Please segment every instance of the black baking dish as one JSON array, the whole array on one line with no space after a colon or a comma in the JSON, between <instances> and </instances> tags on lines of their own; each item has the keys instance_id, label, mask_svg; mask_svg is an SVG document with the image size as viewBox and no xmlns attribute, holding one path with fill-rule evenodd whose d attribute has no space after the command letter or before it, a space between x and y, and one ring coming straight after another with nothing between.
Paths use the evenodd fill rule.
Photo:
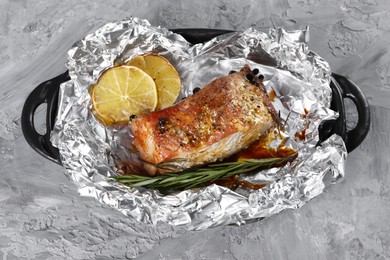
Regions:
<instances>
[{"instance_id":1,"label":"black baking dish","mask_svg":"<svg viewBox=\"0 0 390 260\"><path fill-rule=\"evenodd\" d=\"M344 76L332 73L330 86L332 90L332 94L331 109L339 113L339 116L337 120L326 121L321 124L319 129L320 133L320 143L333 134L337 134L344 139L348 153L352 151L359 146L366 136L370 127L370 109L366 98L363 93L356 84ZM22 130L26 140L34 150L46 158L61 165L59 151L50 143L50 134L53 129L57 115L59 90L60 84L69 80L68 71L58 76L42 83L35 88L26 99L22 112L21 118ZM204 42L209 40L216 36L231 32L227 30L203 29L176 29L172 31L182 35L188 41L194 44ZM46 134L41 134L36 130L34 122L35 112L40 105L47 103L46 120ZM355 104L358 116L358 120L353 129L347 129L348 116L346 113L344 99L350 99Z\"/></svg>"}]
</instances>

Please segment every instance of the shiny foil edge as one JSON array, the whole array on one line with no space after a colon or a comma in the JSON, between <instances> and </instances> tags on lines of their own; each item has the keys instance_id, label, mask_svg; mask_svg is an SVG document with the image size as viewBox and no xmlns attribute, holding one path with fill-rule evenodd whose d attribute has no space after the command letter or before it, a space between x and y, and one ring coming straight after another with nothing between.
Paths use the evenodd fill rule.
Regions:
<instances>
[{"instance_id":1,"label":"shiny foil edge","mask_svg":"<svg viewBox=\"0 0 390 260\"><path fill-rule=\"evenodd\" d=\"M318 146L318 127L323 120L336 118L338 114L328 108L331 100L330 79L330 68L326 61L307 48L308 29L290 32L283 29L270 30L268 34L249 28L243 32L232 33L215 38L204 44L191 45L181 37L164 28L151 26L148 21L132 17L123 21L107 24L81 40L69 51L67 64L71 80L62 84L60 89L58 114L51 138L52 144L59 148L62 163L65 169L65 174L77 185L80 195L93 197L102 203L109 205L126 215L148 224L156 224L160 221L194 230L199 230L222 225L235 224L239 225L251 220L265 218L288 208L299 208L309 200L322 192L325 186L324 178L329 175L332 181L339 181L344 175L344 165L347 155L343 140L336 134ZM113 150L117 129L109 129L101 125L90 112L91 107L88 87L95 82L103 71L118 62L123 62L134 56L146 52L156 52L166 57L174 64L182 78L183 86L180 98L190 95L195 87L206 85L211 79L226 74L226 70L238 69L245 63L259 67L265 77L266 90L274 89L278 91L278 105L281 115L286 122L285 137L293 137L294 133L301 130L303 122L307 123L307 142L294 142L293 138L286 144L300 151L299 157L295 162L277 170L262 171L248 179L267 180L270 184L265 188L255 191L241 190L235 191L216 185L212 185L197 191L188 190L163 197L158 191L132 188L110 181L109 177L116 174L115 165L108 155ZM304 107L310 107L310 112L307 119L302 119L301 112Z\"/></svg>"}]
</instances>

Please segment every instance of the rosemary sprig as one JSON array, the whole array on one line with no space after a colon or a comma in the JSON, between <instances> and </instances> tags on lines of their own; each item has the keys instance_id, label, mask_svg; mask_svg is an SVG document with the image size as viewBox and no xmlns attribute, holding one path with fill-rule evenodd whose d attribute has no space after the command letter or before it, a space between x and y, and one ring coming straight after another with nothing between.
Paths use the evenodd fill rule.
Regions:
<instances>
[{"instance_id":1,"label":"rosemary sprig","mask_svg":"<svg viewBox=\"0 0 390 260\"><path fill-rule=\"evenodd\" d=\"M150 189L156 189L165 194L171 193L188 189L202 187L213 183L218 180L242 174L251 173L261 169L264 169L282 165L288 161L295 158L296 153L285 158L248 159L243 161L235 162L228 162L212 164L204 167L187 169L179 173L170 173L158 176L144 176L132 174L130 175L126 175L112 176L112 178L119 182L131 187L142 187Z\"/></svg>"}]
</instances>

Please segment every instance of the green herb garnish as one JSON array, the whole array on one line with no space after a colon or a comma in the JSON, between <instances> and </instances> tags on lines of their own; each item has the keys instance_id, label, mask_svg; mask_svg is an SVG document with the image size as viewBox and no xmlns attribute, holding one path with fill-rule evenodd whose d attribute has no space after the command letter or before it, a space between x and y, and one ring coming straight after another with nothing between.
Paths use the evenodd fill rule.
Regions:
<instances>
[{"instance_id":1,"label":"green herb garnish","mask_svg":"<svg viewBox=\"0 0 390 260\"><path fill-rule=\"evenodd\" d=\"M164 175L154 176L144 176L132 174L128 175L112 176L112 178L119 182L131 187L142 187L150 189L156 189L165 194L167 194L193 188L198 188L206 186L216 182L216 181L242 174L254 173L259 170L274 167L281 166L295 158L296 154L294 154L284 158L247 159L239 162L228 162L211 164L204 167L188 169L178 173L169 173Z\"/></svg>"}]
</instances>

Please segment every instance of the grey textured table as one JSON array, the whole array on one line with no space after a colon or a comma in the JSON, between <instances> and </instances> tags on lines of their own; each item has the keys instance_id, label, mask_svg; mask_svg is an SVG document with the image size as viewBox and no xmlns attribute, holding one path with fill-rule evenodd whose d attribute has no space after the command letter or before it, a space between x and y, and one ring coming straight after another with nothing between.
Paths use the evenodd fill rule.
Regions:
<instances>
[{"instance_id":1,"label":"grey textured table","mask_svg":"<svg viewBox=\"0 0 390 260\"><path fill-rule=\"evenodd\" d=\"M389 172L390 116L390 2L383 0L352 0L250 1L217 0L211 1L153 1L149 0L115 1L54 1L0 0L0 235L0 259L122 259L126 258L155 259L390 259L390 253L390 176ZM310 49L318 53L329 62L333 71L347 76L359 85L368 98L372 113L372 129L361 146L349 155L345 180L333 186L298 210L285 211L265 220L242 226L228 226L193 233L169 225L149 226L137 222L89 198L80 197L74 185L65 176L61 167L45 159L33 151L26 142L20 129L20 114L25 98L38 84L63 72L67 51L74 42L108 22L119 20L131 15L147 19L154 25L160 25L170 28L185 28L196 27L241 30L251 26L267 32L269 28L282 26L288 29L298 29L310 25ZM37 113L44 116L44 108Z\"/></svg>"}]
</instances>

